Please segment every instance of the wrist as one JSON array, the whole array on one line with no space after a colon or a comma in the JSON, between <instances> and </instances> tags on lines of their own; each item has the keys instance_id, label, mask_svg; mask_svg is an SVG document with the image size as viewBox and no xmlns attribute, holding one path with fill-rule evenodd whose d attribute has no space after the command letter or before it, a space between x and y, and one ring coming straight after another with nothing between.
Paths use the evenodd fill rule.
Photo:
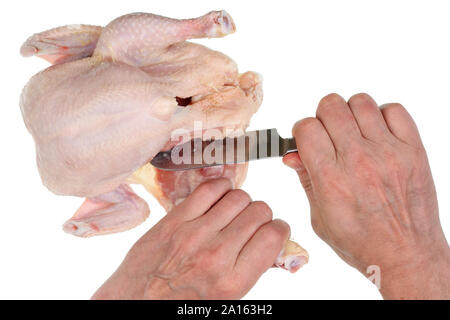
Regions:
<instances>
[{"instance_id":1,"label":"wrist","mask_svg":"<svg viewBox=\"0 0 450 320\"><path fill-rule=\"evenodd\" d=\"M140 287L138 282L134 279L126 276L118 270L97 290L91 298L93 300L110 300L133 299L143 299L139 297L139 293L143 291Z\"/></svg>"},{"instance_id":2,"label":"wrist","mask_svg":"<svg viewBox=\"0 0 450 320\"><path fill-rule=\"evenodd\" d=\"M379 290L384 299L441 299L450 298L450 249L447 243L432 252L419 252L409 255L409 259L394 267L381 268L381 281Z\"/></svg>"}]
</instances>

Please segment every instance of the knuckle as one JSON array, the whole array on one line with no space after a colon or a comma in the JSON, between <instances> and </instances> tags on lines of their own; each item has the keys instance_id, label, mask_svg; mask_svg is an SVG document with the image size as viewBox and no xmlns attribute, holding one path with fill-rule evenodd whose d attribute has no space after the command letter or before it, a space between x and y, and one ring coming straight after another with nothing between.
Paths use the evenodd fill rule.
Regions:
<instances>
[{"instance_id":1,"label":"knuckle","mask_svg":"<svg viewBox=\"0 0 450 320\"><path fill-rule=\"evenodd\" d=\"M227 197L230 197L232 201L236 201L242 203L249 203L251 202L251 198L248 193L244 191L241 189L236 189L228 192Z\"/></svg>"},{"instance_id":2,"label":"knuckle","mask_svg":"<svg viewBox=\"0 0 450 320\"><path fill-rule=\"evenodd\" d=\"M273 215L272 211L268 204L262 201L253 201L251 205L252 209L256 211L260 217L260 214L263 214L263 218L264 217L267 219L271 220Z\"/></svg>"},{"instance_id":3,"label":"knuckle","mask_svg":"<svg viewBox=\"0 0 450 320\"><path fill-rule=\"evenodd\" d=\"M208 181L203 183L197 187L196 192L197 193L199 193L203 195L205 194L209 194L212 188L214 188L214 181L210 180Z\"/></svg>"},{"instance_id":4,"label":"knuckle","mask_svg":"<svg viewBox=\"0 0 450 320\"><path fill-rule=\"evenodd\" d=\"M275 244L284 243L289 235L290 233L290 229L289 225L285 222L281 220L275 220L269 225L268 230L266 237L266 241L271 244Z\"/></svg>"},{"instance_id":5,"label":"knuckle","mask_svg":"<svg viewBox=\"0 0 450 320\"><path fill-rule=\"evenodd\" d=\"M326 112L326 110L330 108L334 108L335 106L340 104L345 103L345 102L341 96L335 93L331 93L321 99L318 106L317 110L317 114L321 114L322 112Z\"/></svg>"},{"instance_id":6,"label":"knuckle","mask_svg":"<svg viewBox=\"0 0 450 320\"><path fill-rule=\"evenodd\" d=\"M335 93L331 93L322 98L319 104L332 104L341 103L343 99L342 98L339 94Z\"/></svg>"},{"instance_id":7,"label":"knuckle","mask_svg":"<svg viewBox=\"0 0 450 320\"><path fill-rule=\"evenodd\" d=\"M201 198L209 196L209 195L211 192L212 183L211 180L200 185L196 188L194 192L197 196Z\"/></svg>"},{"instance_id":8,"label":"knuckle","mask_svg":"<svg viewBox=\"0 0 450 320\"><path fill-rule=\"evenodd\" d=\"M373 100L370 95L369 95L366 93L359 93L354 95L349 99L348 103L364 104L371 103Z\"/></svg>"},{"instance_id":9,"label":"knuckle","mask_svg":"<svg viewBox=\"0 0 450 320\"><path fill-rule=\"evenodd\" d=\"M381 106L380 107L383 111L384 112L390 113L393 112L393 113L406 112L406 109L402 104L398 103L389 103Z\"/></svg>"},{"instance_id":10,"label":"knuckle","mask_svg":"<svg viewBox=\"0 0 450 320\"><path fill-rule=\"evenodd\" d=\"M220 188L223 184L227 184L231 189L231 183L228 179L222 178L218 178L220 179L212 179L205 182L200 185L196 188L194 192L201 198L220 197L215 192L211 192Z\"/></svg>"},{"instance_id":11,"label":"knuckle","mask_svg":"<svg viewBox=\"0 0 450 320\"><path fill-rule=\"evenodd\" d=\"M282 234L279 229L273 228L274 227L270 228L269 229L265 238L268 244L271 245L276 245L286 240L282 235Z\"/></svg>"},{"instance_id":12,"label":"knuckle","mask_svg":"<svg viewBox=\"0 0 450 320\"><path fill-rule=\"evenodd\" d=\"M308 132L318 124L318 120L317 119L312 117L307 117L309 118L305 118L297 122L294 126L292 132L294 136L295 136L305 133L303 132Z\"/></svg>"}]
</instances>

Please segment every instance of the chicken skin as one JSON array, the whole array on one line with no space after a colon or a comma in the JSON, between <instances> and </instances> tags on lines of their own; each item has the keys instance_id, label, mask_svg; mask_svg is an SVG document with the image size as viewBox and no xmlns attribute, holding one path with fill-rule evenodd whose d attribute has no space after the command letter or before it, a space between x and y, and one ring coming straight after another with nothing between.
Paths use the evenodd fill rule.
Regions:
<instances>
[{"instance_id":1,"label":"chicken skin","mask_svg":"<svg viewBox=\"0 0 450 320\"><path fill-rule=\"evenodd\" d=\"M117 18L106 26L72 25L56 28L33 35L22 45L21 54L25 56L38 56L54 64L31 78L22 92L20 104L25 124L35 141L37 164L44 185L55 194L85 197L85 201L74 215L63 227L66 232L84 237L127 230L143 222L149 216L149 208L145 201L134 193L129 184L140 183L155 196L167 211L188 196L193 189L206 180L224 176L233 181L235 187L239 187L245 179L247 164L232 165L173 173L163 172L151 166L149 162L156 154L177 144L172 132L183 129L195 135L195 122L201 122L202 130L217 129L225 133L226 129L245 129L262 102L262 79L254 72L239 73L237 66L229 57L198 44L187 42L187 39L221 37L236 31L233 19L224 11L213 11L199 18L178 20L147 13L134 13ZM283 254L297 259L281 259L277 265L293 270L307 261L307 254L301 247L290 244Z\"/></svg>"}]
</instances>

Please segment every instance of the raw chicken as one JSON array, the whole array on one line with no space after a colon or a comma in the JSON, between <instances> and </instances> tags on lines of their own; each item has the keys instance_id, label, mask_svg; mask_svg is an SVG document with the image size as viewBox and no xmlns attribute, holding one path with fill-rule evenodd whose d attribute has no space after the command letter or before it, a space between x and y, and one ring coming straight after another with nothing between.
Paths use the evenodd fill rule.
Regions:
<instances>
[{"instance_id":1,"label":"raw chicken","mask_svg":"<svg viewBox=\"0 0 450 320\"><path fill-rule=\"evenodd\" d=\"M159 151L169 149L179 142L170 138L174 131L184 129L194 134L194 121L200 121L204 130L218 127L223 133L227 129L245 129L262 102L261 78L254 72L239 74L236 64L223 54L184 40L207 37L222 37L235 31L233 20L225 11L214 11L195 19L177 20L146 13L134 13L117 18L105 27L82 25L71 25L57 28L33 35L22 45L21 52L24 56L40 56L54 65L32 77L22 92L20 105L25 124L35 141L38 167L44 185L56 194L78 196L87 198L75 215L62 226L66 232L84 237L127 230L144 221L150 213L147 203L135 194L128 184L141 183L155 196L167 211L181 201L200 183L211 178L225 176L234 181L235 187L239 187L245 179L247 164L233 165L180 172L163 172L147 164ZM294 271L307 260L307 253L296 244L289 243L275 264Z\"/></svg>"}]
</instances>

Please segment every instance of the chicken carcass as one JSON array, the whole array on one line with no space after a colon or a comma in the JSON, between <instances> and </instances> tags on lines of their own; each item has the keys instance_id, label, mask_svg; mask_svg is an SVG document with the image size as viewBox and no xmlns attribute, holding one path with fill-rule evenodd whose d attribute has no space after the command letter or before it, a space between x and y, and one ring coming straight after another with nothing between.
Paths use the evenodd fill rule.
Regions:
<instances>
[{"instance_id":1,"label":"chicken carcass","mask_svg":"<svg viewBox=\"0 0 450 320\"><path fill-rule=\"evenodd\" d=\"M33 35L22 45L21 52L23 56L38 56L54 64L31 78L23 91L20 105L25 124L35 141L38 167L44 185L56 194L87 197L74 216L63 225L65 232L84 237L127 230L144 221L150 213L145 201L134 193L129 184L142 183L158 200L165 209L169 210L191 193L196 186L208 179L225 176L234 182L234 186L239 187L245 178L248 164L232 165L180 172L164 172L151 166L149 162L158 152L173 147L177 142L170 138L175 130L184 129L194 135L194 122L201 121L203 129L245 129L262 102L261 78L254 72L239 73L236 65L228 56L185 40L208 37L222 37L235 31L234 20L224 11L213 11L199 18L178 20L147 13L134 13L117 18L105 27L85 25L71 25L53 29ZM289 242L276 264L293 271L307 261L307 253L300 247Z\"/></svg>"}]
</instances>

